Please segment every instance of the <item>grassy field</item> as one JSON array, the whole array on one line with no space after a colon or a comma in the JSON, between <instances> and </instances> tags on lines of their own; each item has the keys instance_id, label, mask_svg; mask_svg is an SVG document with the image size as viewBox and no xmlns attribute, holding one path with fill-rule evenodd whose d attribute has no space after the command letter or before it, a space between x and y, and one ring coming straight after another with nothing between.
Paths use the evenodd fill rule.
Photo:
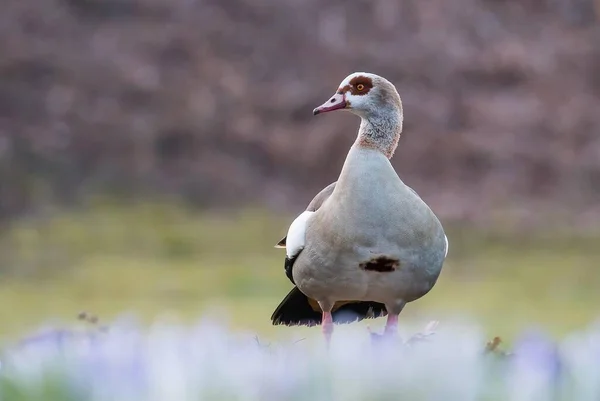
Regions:
<instances>
[{"instance_id":1,"label":"grassy field","mask_svg":"<svg viewBox=\"0 0 600 401\"><path fill-rule=\"evenodd\" d=\"M303 329L271 326L269 316L291 285L283 273L283 251L272 247L285 232L293 216L272 216L256 210L224 214L200 214L173 204L117 205L99 202L86 210L50 213L50 217L22 219L4 228L0 241L1 280L0 285L0 315L4 338L14 337L47 322L73 322L80 311L89 311L108 321L122 313L132 313L147 321L166 313L174 314L184 320L196 320L207 313L227 318L233 326L254 332L267 341L283 335L319 333L318 329ZM511 339L520 329L539 324L556 337L581 328L600 316L597 307L600 303L599 236L578 237L573 235L546 233L496 233L448 226L448 236L451 242L449 257L436 287L424 298L407 306L400 321L450 320L458 317L474 319L483 324L489 334ZM371 326L381 328L383 321L372 321Z\"/></svg>"}]
</instances>

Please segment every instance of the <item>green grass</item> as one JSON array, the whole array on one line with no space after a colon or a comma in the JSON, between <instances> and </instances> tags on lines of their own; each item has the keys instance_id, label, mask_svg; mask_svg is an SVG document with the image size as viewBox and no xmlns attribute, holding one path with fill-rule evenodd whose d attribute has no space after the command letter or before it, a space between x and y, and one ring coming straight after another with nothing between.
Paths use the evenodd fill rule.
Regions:
<instances>
[{"instance_id":1,"label":"green grass","mask_svg":"<svg viewBox=\"0 0 600 401\"><path fill-rule=\"evenodd\" d=\"M21 219L5 229L0 238L0 305L0 315L4 337L18 335L48 320L71 321L82 309L96 314L106 321L124 312L132 312L147 321L165 313L173 313L188 321L196 320L206 313L225 313L233 325L271 339L292 332L304 335L318 330L272 327L269 320L270 314L291 286L283 272L283 251L272 247L283 236L293 216L273 216L254 210L216 214L197 213L175 203L118 205L105 202L97 202L84 210L50 213L50 217ZM532 324L539 324L557 336L583 327L600 315L596 308L600 303L599 236L578 237L574 235L546 233L495 233L449 226L450 254L438 283L428 295L405 308L401 320L450 319L456 317L469 317L482 322L489 334L511 338L520 330ZM383 324L378 321L369 323L374 327Z\"/></svg>"}]
</instances>

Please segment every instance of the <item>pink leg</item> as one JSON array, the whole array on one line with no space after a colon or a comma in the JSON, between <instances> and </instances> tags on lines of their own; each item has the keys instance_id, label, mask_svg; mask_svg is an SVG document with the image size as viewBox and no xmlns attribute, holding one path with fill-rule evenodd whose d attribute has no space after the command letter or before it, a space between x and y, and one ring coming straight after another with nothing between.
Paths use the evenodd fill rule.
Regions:
<instances>
[{"instance_id":1,"label":"pink leg","mask_svg":"<svg viewBox=\"0 0 600 401\"><path fill-rule=\"evenodd\" d=\"M333 331L333 322L331 312L323 312L322 317L322 331L324 335L326 342L327 346L331 345L330 344L331 338Z\"/></svg>"},{"instance_id":2,"label":"pink leg","mask_svg":"<svg viewBox=\"0 0 600 401\"><path fill-rule=\"evenodd\" d=\"M396 334L398 330L398 315L394 314L388 314L387 320L385 328L384 335L386 335L391 336Z\"/></svg>"}]
</instances>

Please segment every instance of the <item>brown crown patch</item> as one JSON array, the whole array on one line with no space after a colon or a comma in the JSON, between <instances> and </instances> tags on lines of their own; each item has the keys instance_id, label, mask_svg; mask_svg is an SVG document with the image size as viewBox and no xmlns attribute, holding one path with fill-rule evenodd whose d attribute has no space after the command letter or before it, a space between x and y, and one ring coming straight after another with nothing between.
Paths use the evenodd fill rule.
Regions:
<instances>
[{"instance_id":1,"label":"brown crown patch","mask_svg":"<svg viewBox=\"0 0 600 401\"><path fill-rule=\"evenodd\" d=\"M342 94L348 91L353 95L364 95L368 94L373 87L373 82L371 78L364 76L360 75L354 77L350 80L349 84L342 87L338 89L338 94ZM359 90L360 86L359 85L363 86L362 90Z\"/></svg>"}]
</instances>

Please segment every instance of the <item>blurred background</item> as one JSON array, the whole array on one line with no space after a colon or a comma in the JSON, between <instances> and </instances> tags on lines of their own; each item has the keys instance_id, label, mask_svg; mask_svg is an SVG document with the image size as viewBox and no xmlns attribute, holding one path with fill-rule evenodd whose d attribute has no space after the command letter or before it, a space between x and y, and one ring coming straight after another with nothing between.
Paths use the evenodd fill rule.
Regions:
<instances>
[{"instance_id":1,"label":"blurred background","mask_svg":"<svg viewBox=\"0 0 600 401\"><path fill-rule=\"evenodd\" d=\"M556 336L578 329L600 315L600 94L600 0L359 0L353 1L279 0L4 0L0 20L0 311L4 337L17 335L50 319L72 321L82 309L108 320L125 311L148 320L167 312L193 321L206 313L228 317L233 325L269 338L298 329L270 326L269 316L291 286L283 271L284 252L272 247L319 190L335 180L358 128L358 118L342 112L313 118L311 110L328 98L345 76L355 71L375 72L396 84L404 103L405 127L393 164L405 182L416 190L438 215L449 233L450 256L432 293L404 309L405 320L467 316L482 322L492 335L510 336L530 324L541 324Z\"/></svg>"}]
</instances>

